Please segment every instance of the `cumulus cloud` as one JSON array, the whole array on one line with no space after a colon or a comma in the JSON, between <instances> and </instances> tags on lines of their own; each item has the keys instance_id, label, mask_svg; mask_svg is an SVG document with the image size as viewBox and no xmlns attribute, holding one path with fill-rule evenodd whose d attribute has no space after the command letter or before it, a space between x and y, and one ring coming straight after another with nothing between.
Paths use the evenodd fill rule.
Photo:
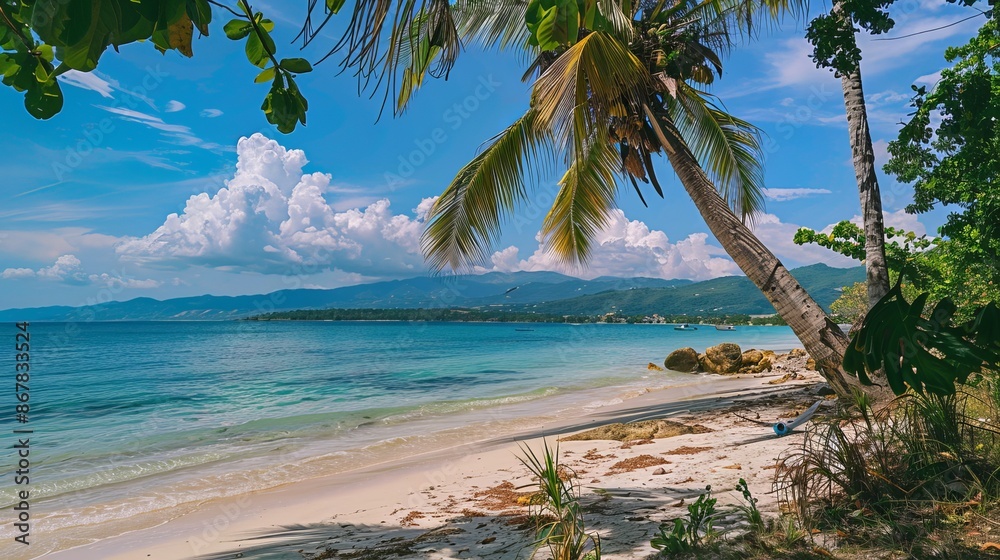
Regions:
<instances>
[{"instance_id":1,"label":"cumulus cloud","mask_svg":"<svg viewBox=\"0 0 1000 560\"><path fill-rule=\"evenodd\" d=\"M332 270L378 276L415 275L425 271L418 241L434 198L424 199L414 211L415 215L394 214L387 199L377 200L366 207L336 211L324 196L332 190L330 174L302 172L308 160L301 150L287 149L258 133L240 140L237 147L237 171L224 187L214 194L202 193L191 197L180 214L170 214L161 226L146 236L128 239L116 248L123 259L153 266L180 268L195 265L279 274L309 274Z\"/></svg>"},{"instance_id":2,"label":"cumulus cloud","mask_svg":"<svg viewBox=\"0 0 1000 560\"><path fill-rule=\"evenodd\" d=\"M814 244L800 245L794 244L793 239L796 232L802 225L784 222L775 214L763 214L757 218L753 230L756 236L789 268L818 263L822 263L836 267L846 267L859 266L859 262ZM908 214L903 210L884 213L884 225L915 232L918 236L926 234L926 228L916 215ZM836 224L832 223L820 229L822 233L830 234ZM849 220L860 226L863 222L861 215L855 215Z\"/></svg>"},{"instance_id":3,"label":"cumulus cloud","mask_svg":"<svg viewBox=\"0 0 1000 560\"><path fill-rule=\"evenodd\" d=\"M833 192L827 189L805 188L763 188L762 192L766 198L775 201L786 201L798 199L820 194L830 194Z\"/></svg>"},{"instance_id":4,"label":"cumulus cloud","mask_svg":"<svg viewBox=\"0 0 1000 560\"><path fill-rule=\"evenodd\" d=\"M525 259L520 258L519 248L512 246L494 253L490 270L509 272L518 271L554 271L589 278L600 276L678 278L701 280L741 273L720 247L709 244L707 233L694 233L675 243L671 243L664 232L650 229L645 223L637 220L629 220L621 210L614 210L609 223L595 238L590 259L585 268L579 269L562 261L548 251L540 242L536 251Z\"/></svg>"},{"instance_id":5,"label":"cumulus cloud","mask_svg":"<svg viewBox=\"0 0 1000 560\"><path fill-rule=\"evenodd\" d=\"M30 268L8 268L0 272L0 279L33 279L59 282L76 285L96 284L116 288L150 289L159 287L163 284L157 280L149 279L142 280L124 277L117 274L87 274L82 269L80 259L71 253L58 257L52 265L35 270Z\"/></svg>"},{"instance_id":6,"label":"cumulus cloud","mask_svg":"<svg viewBox=\"0 0 1000 560\"><path fill-rule=\"evenodd\" d=\"M99 274L101 275L93 274L89 275L88 279L91 283L105 286L109 288L120 289L120 288L143 289L151 289L160 287L163 283L153 279L149 279L141 280L133 278L127 278L106 273Z\"/></svg>"},{"instance_id":7,"label":"cumulus cloud","mask_svg":"<svg viewBox=\"0 0 1000 560\"><path fill-rule=\"evenodd\" d=\"M185 104L179 101L175 100L169 100L165 108L165 112L178 112L186 108Z\"/></svg>"},{"instance_id":8,"label":"cumulus cloud","mask_svg":"<svg viewBox=\"0 0 1000 560\"><path fill-rule=\"evenodd\" d=\"M4 279L31 278L66 282L76 284L87 284L87 276L80 269L81 262L77 257L71 254L59 256L52 265L35 270L27 268L9 268L0 273L0 277Z\"/></svg>"},{"instance_id":9,"label":"cumulus cloud","mask_svg":"<svg viewBox=\"0 0 1000 560\"><path fill-rule=\"evenodd\" d=\"M907 231L912 231L919 236L927 234L926 226L918 220L918 215L907 213L904 208L893 212L885 212L883 216L884 225L888 227L893 227ZM849 220L860 226L864 223L861 215L856 215ZM828 233L832 230L833 224L823 231Z\"/></svg>"},{"instance_id":10,"label":"cumulus cloud","mask_svg":"<svg viewBox=\"0 0 1000 560\"><path fill-rule=\"evenodd\" d=\"M218 109L210 108L209 109L205 109L201 111L200 116L208 118L215 118L221 116L224 112Z\"/></svg>"}]
</instances>

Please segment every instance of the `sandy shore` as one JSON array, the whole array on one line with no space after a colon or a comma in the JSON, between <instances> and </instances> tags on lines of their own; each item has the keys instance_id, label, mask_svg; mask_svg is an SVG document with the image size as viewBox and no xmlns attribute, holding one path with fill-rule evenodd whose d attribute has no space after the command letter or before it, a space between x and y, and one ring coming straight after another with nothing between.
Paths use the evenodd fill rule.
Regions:
<instances>
[{"instance_id":1,"label":"sandy shore","mask_svg":"<svg viewBox=\"0 0 1000 560\"><path fill-rule=\"evenodd\" d=\"M777 512L771 488L777 457L801 441L801 433L778 439L764 423L792 417L819 398L816 394L822 380L815 372L799 371L796 378L772 385L786 370L762 376L736 376L653 391L617 405L527 433L508 434L492 440L392 462L361 472L343 473L228 499L206 501L196 511L155 527L45 556L57 560L288 558L525 558L533 533L523 517L529 510L519 499L537 487L518 459L520 441L537 451L543 447L543 436L551 445L564 436L611 423L663 418L689 426L704 426L708 431L629 443L614 440L560 441L561 462L575 471L587 509L588 526L600 532L605 559L645 558L653 552L648 543L660 522L685 514L683 501L697 496L710 483L722 503L736 503L735 484L744 477L765 512ZM833 408L832 402L821 407L819 415ZM379 554L361 556L358 552L365 549Z\"/></svg>"}]
</instances>

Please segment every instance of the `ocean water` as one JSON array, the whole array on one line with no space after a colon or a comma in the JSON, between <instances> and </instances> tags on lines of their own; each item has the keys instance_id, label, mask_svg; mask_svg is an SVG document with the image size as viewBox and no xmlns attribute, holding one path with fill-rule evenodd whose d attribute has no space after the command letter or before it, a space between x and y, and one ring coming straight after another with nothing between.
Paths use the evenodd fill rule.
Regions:
<instances>
[{"instance_id":1,"label":"ocean water","mask_svg":"<svg viewBox=\"0 0 1000 560\"><path fill-rule=\"evenodd\" d=\"M648 389L692 382L694 375L646 370L647 362L661 363L666 354L682 345L699 349L728 340L749 347L785 350L799 345L788 327L739 327L732 333L706 327L690 332L675 331L668 325L597 325L387 322L118 322L73 324L37 323L31 324L31 477L33 530L48 536L32 553L86 542L96 534L109 535L135 528L142 515L152 524L189 511L205 500L372 465L538 425L543 420L615 403ZM9 512L14 502L15 443L14 398L5 398L9 411L0 415L5 451L0 454L0 507ZM11 385L15 384L12 351L2 359ZM9 523L0 526L4 548L13 534ZM15 328L11 323L0 330L13 341Z\"/></svg>"}]
</instances>

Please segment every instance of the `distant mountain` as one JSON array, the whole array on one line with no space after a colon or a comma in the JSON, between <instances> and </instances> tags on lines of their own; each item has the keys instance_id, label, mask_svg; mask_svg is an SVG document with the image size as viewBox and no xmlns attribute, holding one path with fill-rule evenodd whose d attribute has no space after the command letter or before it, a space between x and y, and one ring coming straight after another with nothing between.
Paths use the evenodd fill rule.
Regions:
<instances>
[{"instance_id":1,"label":"distant mountain","mask_svg":"<svg viewBox=\"0 0 1000 560\"><path fill-rule=\"evenodd\" d=\"M579 315L593 315L616 312L632 315L657 313L665 315L682 314L703 315L750 314L771 314L775 312L773 307L748 278L741 276L718 278L701 282L664 288L639 288L623 291L609 291L530 306L536 312ZM809 294L826 310L839 297L841 288L865 280L864 267L841 269L818 264L792 270L792 274Z\"/></svg>"},{"instance_id":2,"label":"distant mountain","mask_svg":"<svg viewBox=\"0 0 1000 560\"><path fill-rule=\"evenodd\" d=\"M340 308L394 309L401 308L487 307L560 314L591 315L620 311L629 314L697 314L720 315L732 313L769 314L775 310L746 277L724 277L697 283L686 280L602 277L591 280L582 280L550 272L518 272L444 277L420 277L323 290L306 289L284 290L262 295L232 296L201 296L160 300L141 298L86 307L58 306L0 311L0 321L231 320L274 311ZM791 271L825 309L838 297L840 288L864 279L864 268L838 269L819 264Z\"/></svg>"},{"instance_id":3,"label":"distant mountain","mask_svg":"<svg viewBox=\"0 0 1000 560\"><path fill-rule=\"evenodd\" d=\"M160 300L141 298L86 307L72 307L60 306L0 311L0 321L155 320L228 320L274 311L309 309L348 308L410 308L469 307L499 305L528 305L612 290L621 290L633 287L670 287L690 284L690 280L667 280L647 278L621 278L605 277L592 280L583 280L551 272L518 272L457 276L425 277L372 283L325 290L307 289L282 290L268 294L239 296L216 296L208 295Z\"/></svg>"}]
</instances>

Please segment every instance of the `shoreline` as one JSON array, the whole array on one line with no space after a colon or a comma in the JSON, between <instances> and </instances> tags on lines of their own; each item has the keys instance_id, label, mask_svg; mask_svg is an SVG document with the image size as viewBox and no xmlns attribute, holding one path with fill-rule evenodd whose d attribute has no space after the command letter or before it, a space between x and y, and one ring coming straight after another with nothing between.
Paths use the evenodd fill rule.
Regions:
<instances>
[{"instance_id":1,"label":"shoreline","mask_svg":"<svg viewBox=\"0 0 1000 560\"><path fill-rule=\"evenodd\" d=\"M476 510L475 491L515 479L518 486L527 480L517 457L519 441L540 450L542 436L554 443L554 438L609 423L669 417L712 427L720 410L742 400L785 400L822 380L813 372L803 372L799 379L771 387L766 381L780 374L702 378L646 393L589 411L580 403L578 414L535 427L396 460L389 460L367 467L286 484L269 489L204 501L193 510L151 527L48 554L43 557L63 560L155 558L231 558L241 551L266 543L296 551L310 542L357 541L348 546L370 546L385 538L414 539L441 524L461 522L461 504ZM562 441L563 462L574 468L573 462L594 448L593 457L618 457L667 453L678 446L704 450L754 434L766 437L767 429L740 421L741 431L721 424L711 433L658 440L625 452L620 441ZM462 528L464 536L446 539L468 541L454 550L416 553L415 558L506 557L480 542L510 540L528 542L522 531L502 531L490 541L490 536L471 536L506 516L493 514L471 525L477 527L490 518L481 529ZM584 496L591 494L590 484L634 484L630 472L593 479L583 474ZM795 411L773 406L752 409L770 422ZM772 436L758 443L787 448L795 435L778 440ZM747 479L764 506L770 489ZM666 454L670 471L695 473ZM767 455L756 452L741 460L749 469L753 461ZM648 538L635 538L624 544L648 547ZM676 482L692 478L699 489L704 483L696 476L685 476ZM643 555L604 555L609 558L639 558ZM609 465L594 469L578 469L593 474ZM344 530L343 524L365 530ZM726 460L740 453L727 451ZM746 474L741 467L730 474ZM737 477L724 486L734 487ZM645 487L652 479L640 482Z\"/></svg>"}]
</instances>

